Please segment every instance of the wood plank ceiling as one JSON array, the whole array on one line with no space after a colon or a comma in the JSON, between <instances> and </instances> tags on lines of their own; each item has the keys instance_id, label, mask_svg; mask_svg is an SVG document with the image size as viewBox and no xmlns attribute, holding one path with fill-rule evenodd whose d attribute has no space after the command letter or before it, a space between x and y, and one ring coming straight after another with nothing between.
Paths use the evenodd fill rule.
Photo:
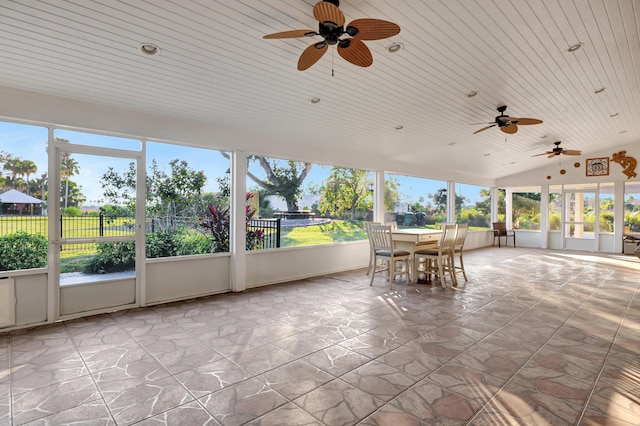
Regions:
<instances>
[{"instance_id":1,"label":"wood plank ceiling","mask_svg":"<svg viewBox=\"0 0 640 426\"><path fill-rule=\"evenodd\" d=\"M349 146L409 164L421 164L436 157L441 165L490 180L545 165L547 157L530 157L553 148L553 142L560 139L565 148L582 150L585 154L640 141L640 3L636 0L393 0L341 0L340 7L348 21L368 17L393 21L402 27L400 34L389 39L366 42L375 60L370 68L355 67L337 55L334 47L316 64L304 73L296 70L298 56L313 42L312 38L263 40L264 34L295 29L316 29L318 24L311 11L316 0L3 0L0 4L0 86L31 91L128 109L215 123L252 132L286 142L334 149ZM517 134L507 135L495 128L473 135L484 123L493 121L499 105L508 105L507 115L544 119L542 125L522 126ZM138 49L142 43L153 43L161 49L157 56L143 55ZM394 42L404 47L393 55L386 50ZM568 47L581 43L581 49L569 54ZM315 97L322 99L317 105L309 102Z\"/></svg>"}]
</instances>

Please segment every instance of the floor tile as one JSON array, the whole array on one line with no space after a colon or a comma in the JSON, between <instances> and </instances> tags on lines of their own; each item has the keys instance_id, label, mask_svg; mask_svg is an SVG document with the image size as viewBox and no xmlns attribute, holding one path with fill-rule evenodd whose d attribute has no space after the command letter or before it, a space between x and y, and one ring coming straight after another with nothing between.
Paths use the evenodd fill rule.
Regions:
<instances>
[{"instance_id":1,"label":"floor tile","mask_svg":"<svg viewBox=\"0 0 640 426\"><path fill-rule=\"evenodd\" d=\"M351 425L356 424L358 420L366 417L384 404L383 401L340 380L336 379L292 402L325 424L336 425Z\"/></svg>"},{"instance_id":2,"label":"floor tile","mask_svg":"<svg viewBox=\"0 0 640 426\"><path fill-rule=\"evenodd\" d=\"M261 375L259 379L265 383L270 387L289 400L293 400L317 388L334 379L333 376L312 365L301 360L297 360L271 370Z\"/></svg>"},{"instance_id":3,"label":"floor tile","mask_svg":"<svg viewBox=\"0 0 640 426\"><path fill-rule=\"evenodd\" d=\"M231 426L241 425L258 418L266 414L287 403L287 400L261 381L253 378L233 385L214 393L200 399L202 404L214 417L220 424Z\"/></svg>"}]
</instances>

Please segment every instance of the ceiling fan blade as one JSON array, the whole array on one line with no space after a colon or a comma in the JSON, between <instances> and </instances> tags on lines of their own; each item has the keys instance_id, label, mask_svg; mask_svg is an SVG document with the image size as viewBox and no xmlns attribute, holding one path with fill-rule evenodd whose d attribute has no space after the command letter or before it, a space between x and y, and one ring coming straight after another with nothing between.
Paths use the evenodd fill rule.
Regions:
<instances>
[{"instance_id":1,"label":"ceiling fan blade","mask_svg":"<svg viewBox=\"0 0 640 426\"><path fill-rule=\"evenodd\" d=\"M341 10L338 7L331 3L323 1L320 1L314 6L313 13L316 19L321 23L328 22L326 21L335 23L339 27L344 25L345 21L345 17Z\"/></svg>"},{"instance_id":2,"label":"ceiling fan blade","mask_svg":"<svg viewBox=\"0 0 640 426\"><path fill-rule=\"evenodd\" d=\"M534 155L531 157L535 157L545 155L550 155L554 156L556 154L552 151L547 151L547 152L539 154Z\"/></svg>"},{"instance_id":3,"label":"ceiling fan blade","mask_svg":"<svg viewBox=\"0 0 640 426\"><path fill-rule=\"evenodd\" d=\"M481 132L490 128L496 126L496 124L492 124L490 125L485 127L478 130L473 133L474 134Z\"/></svg>"},{"instance_id":4,"label":"ceiling fan blade","mask_svg":"<svg viewBox=\"0 0 640 426\"><path fill-rule=\"evenodd\" d=\"M292 31L287 31L264 35L262 39L274 39L293 38L297 38L301 37L317 35L317 33L313 30L290 30Z\"/></svg>"},{"instance_id":5,"label":"ceiling fan blade","mask_svg":"<svg viewBox=\"0 0 640 426\"><path fill-rule=\"evenodd\" d=\"M357 19L348 24L348 27L355 27L359 32L353 37L360 40L378 40L383 39L397 35L400 31L400 27L396 24L388 21L369 18L364 18L360 19Z\"/></svg>"},{"instance_id":6,"label":"ceiling fan blade","mask_svg":"<svg viewBox=\"0 0 640 426\"><path fill-rule=\"evenodd\" d=\"M328 45L325 43L323 47L319 49L317 48L315 43L306 48L301 55L298 62L298 70L301 71L305 70L309 68L317 62L325 53L328 49Z\"/></svg>"},{"instance_id":7,"label":"ceiling fan blade","mask_svg":"<svg viewBox=\"0 0 640 426\"><path fill-rule=\"evenodd\" d=\"M515 122L519 125L532 125L539 124L543 123L543 121L538 119L530 118L516 118L512 117L511 116L510 121Z\"/></svg>"},{"instance_id":8,"label":"ceiling fan blade","mask_svg":"<svg viewBox=\"0 0 640 426\"><path fill-rule=\"evenodd\" d=\"M474 125L489 124L494 124L495 126L495 123L493 122L481 122L479 123L471 123L468 125Z\"/></svg>"},{"instance_id":9,"label":"ceiling fan blade","mask_svg":"<svg viewBox=\"0 0 640 426\"><path fill-rule=\"evenodd\" d=\"M509 124L509 125L502 127L500 127L500 130L505 133L509 134L513 134L517 133L518 129L518 126L515 124Z\"/></svg>"},{"instance_id":10,"label":"ceiling fan blade","mask_svg":"<svg viewBox=\"0 0 640 426\"><path fill-rule=\"evenodd\" d=\"M573 155L575 156L582 155L582 152L578 150L564 150L562 153L566 155Z\"/></svg>"},{"instance_id":11,"label":"ceiling fan blade","mask_svg":"<svg viewBox=\"0 0 640 426\"><path fill-rule=\"evenodd\" d=\"M556 156L557 155L559 154L553 153L549 155L548 154L548 158L552 158Z\"/></svg>"},{"instance_id":12,"label":"ceiling fan blade","mask_svg":"<svg viewBox=\"0 0 640 426\"><path fill-rule=\"evenodd\" d=\"M348 43L344 48L341 42L338 46L338 52L341 57L351 63L358 66L365 67L372 65L373 61L372 55L370 49L361 41L357 39L348 39L343 41Z\"/></svg>"}]
</instances>

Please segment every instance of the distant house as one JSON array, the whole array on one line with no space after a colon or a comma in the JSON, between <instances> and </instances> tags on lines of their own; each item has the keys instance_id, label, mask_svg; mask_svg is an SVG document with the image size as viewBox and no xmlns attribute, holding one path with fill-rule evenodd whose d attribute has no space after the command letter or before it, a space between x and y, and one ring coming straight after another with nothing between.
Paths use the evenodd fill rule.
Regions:
<instances>
[{"instance_id":1,"label":"distant house","mask_svg":"<svg viewBox=\"0 0 640 426\"><path fill-rule=\"evenodd\" d=\"M12 189L1 194L0 195L0 215L42 215L42 205L43 201L14 189Z\"/></svg>"}]
</instances>

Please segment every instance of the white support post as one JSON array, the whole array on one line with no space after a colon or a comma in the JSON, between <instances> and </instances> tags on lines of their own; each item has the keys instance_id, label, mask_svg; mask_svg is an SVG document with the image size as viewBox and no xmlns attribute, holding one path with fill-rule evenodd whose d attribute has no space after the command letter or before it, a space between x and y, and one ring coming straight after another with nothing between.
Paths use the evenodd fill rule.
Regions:
<instances>
[{"instance_id":1,"label":"white support post","mask_svg":"<svg viewBox=\"0 0 640 426\"><path fill-rule=\"evenodd\" d=\"M548 239L549 235L549 196L550 198L549 185L544 183L541 187L540 219L540 248L545 249L549 247L549 243Z\"/></svg>"},{"instance_id":2,"label":"white support post","mask_svg":"<svg viewBox=\"0 0 640 426\"><path fill-rule=\"evenodd\" d=\"M147 140L141 140L141 151L136 159L136 237L135 241L136 251L136 303L140 306L146 306L146 296L147 292L146 285L146 191L146 152Z\"/></svg>"},{"instance_id":3,"label":"white support post","mask_svg":"<svg viewBox=\"0 0 640 426\"><path fill-rule=\"evenodd\" d=\"M245 152L241 151L234 151L231 156L231 204L230 247L231 254L230 271L230 289L234 292L240 292L246 290L246 195L247 157Z\"/></svg>"},{"instance_id":4,"label":"white support post","mask_svg":"<svg viewBox=\"0 0 640 426\"><path fill-rule=\"evenodd\" d=\"M384 190L385 186L384 181L384 171L376 171L375 174L374 197L374 201L373 212L374 212L373 219L374 222L385 223L385 215L384 194Z\"/></svg>"},{"instance_id":5,"label":"white support post","mask_svg":"<svg viewBox=\"0 0 640 426\"><path fill-rule=\"evenodd\" d=\"M446 222L451 223L456 223L456 201L455 181L447 181L447 203Z\"/></svg>"},{"instance_id":6,"label":"white support post","mask_svg":"<svg viewBox=\"0 0 640 426\"><path fill-rule=\"evenodd\" d=\"M54 250L60 250L60 244L54 243L61 239L60 233L61 228L60 221L61 214L60 205L60 151L56 146L54 140L54 131L53 127L48 127L48 145L47 149L48 157L48 170L49 176L47 202L48 228L48 255L49 263L48 267L47 298L47 322L51 323L58 319L59 311L59 274L60 268L59 253L55 253Z\"/></svg>"}]
</instances>

